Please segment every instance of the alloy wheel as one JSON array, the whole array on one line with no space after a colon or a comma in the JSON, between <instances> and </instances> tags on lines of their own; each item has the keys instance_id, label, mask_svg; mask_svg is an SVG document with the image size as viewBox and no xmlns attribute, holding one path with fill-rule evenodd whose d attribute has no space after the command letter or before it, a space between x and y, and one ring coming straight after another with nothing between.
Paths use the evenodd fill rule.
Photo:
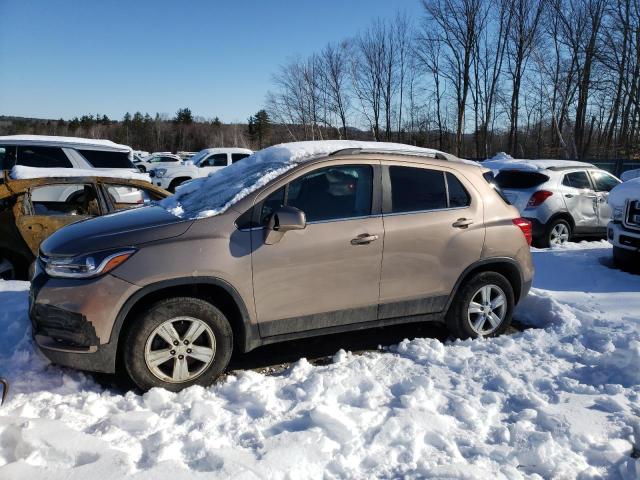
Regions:
<instances>
[{"instance_id":1,"label":"alloy wheel","mask_svg":"<svg viewBox=\"0 0 640 480\"><path fill-rule=\"evenodd\" d=\"M177 317L166 321L152 331L146 342L144 356L145 362L151 373L160 380L171 383L184 383L195 379L205 372L214 360L216 349L215 335L209 325L203 321L192 317Z\"/></svg>"},{"instance_id":2,"label":"alloy wheel","mask_svg":"<svg viewBox=\"0 0 640 480\"><path fill-rule=\"evenodd\" d=\"M549 241L550 245L562 245L568 242L569 238L569 229L566 224L562 223L558 223L551 229Z\"/></svg>"},{"instance_id":3,"label":"alloy wheel","mask_svg":"<svg viewBox=\"0 0 640 480\"><path fill-rule=\"evenodd\" d=\"M507 312L507 300L504 291L496 285L490 284L482 287L472 296L468 308L468 317L469 323L474 332L481 336L486 336L496 331L505 319Z\"/></svg>"}]
</instances>

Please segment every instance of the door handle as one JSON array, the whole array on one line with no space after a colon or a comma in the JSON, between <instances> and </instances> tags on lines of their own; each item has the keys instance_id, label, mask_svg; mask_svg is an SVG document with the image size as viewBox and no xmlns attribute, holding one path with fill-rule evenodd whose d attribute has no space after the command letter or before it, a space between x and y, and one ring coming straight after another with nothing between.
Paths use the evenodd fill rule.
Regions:
<instances>
[{"instance_id":1,"label":"door handle","mask_svg":"<svg viewBox=\"0 0 640 480\"><path fill-rule=\"evenodd\" d=\"M473 220L464 218L460 218L452 224L453 227L458 228L466 228L470 225L473 224Z\"/></svg>"},{"instance_id":2,"label":"door handle","mask_svg":"<svg viewBox=\"0 0 640 480\"><path fill-rule=\"evenodd\" d=\"M572 194L565 194L565 197L568 198L572 198L575 196Z\"/></svg>"},{"instance_id":3,"label":"door handle","mask_svg":"<svg viewBox=\"0 0 640 480\"><path fill-rule=\"evenodd\" d=\"M358 235L356 238L352 239L350 243L353 245L364 245L369 244L379 238L378 235L371 235L367 233L363 233L365 234Z\"/></svg>"}]
</instances>

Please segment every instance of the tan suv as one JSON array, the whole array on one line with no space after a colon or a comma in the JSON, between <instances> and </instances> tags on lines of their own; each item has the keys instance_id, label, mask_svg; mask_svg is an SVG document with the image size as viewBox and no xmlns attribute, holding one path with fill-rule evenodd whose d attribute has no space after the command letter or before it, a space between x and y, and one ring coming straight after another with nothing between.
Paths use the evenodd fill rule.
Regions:
<instances>
[{"instance_id":1,"label":"tan suv","mask_svg":"<svg viewBox=\"0 0 640 480\"><path fill-rule=\"evenodd\" d=\"M31 288L30 309L35 338L42 351L55 363L92 371L113 372L121 365L141 390L159 386L175 391L193 384L208 385L225 370L234 349L244 353L262 345L312 336L417 321L445 322L455 337L497 336L509 326L514 306L529 291L533 273L530 254L531 227L493 186L490 171L436 151L398 145L349 142L306 142L270 147L207 178L196 180L159 204L76 223L58 231L43 243Z\"/></svg>"}]
</instances>

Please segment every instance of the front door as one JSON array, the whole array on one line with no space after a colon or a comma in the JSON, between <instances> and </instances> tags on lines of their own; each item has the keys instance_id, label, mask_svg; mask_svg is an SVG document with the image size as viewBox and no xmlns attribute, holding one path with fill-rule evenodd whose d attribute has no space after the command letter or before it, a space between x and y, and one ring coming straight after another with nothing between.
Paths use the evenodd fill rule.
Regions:
<instances>
[{"instance_id":1,"label":"front door","mask_svg":"<svg viewBox=\"0 0 640 480\"><path fill-rule=\"evenodd\" d=\"M389 318L442 312L455 284L466 268L480 258L485 236L483 209L479 199L472 196L473 186L463 177L436 167L420 166L412 167L390 164L383 167L383 213L385 236L382 270L379 318Z\"/></svg>"},{"instance_id":2,"label":"front door","mask_svg":"<svg viewBox=\"0 0 640 480\"><path fill-rule=\"evenodd\" d=\"M377 312L384 231L381 217L372 206L375 195L379 195L379 188L374 188L374 178L379 179L378 164L373 162L317 168L302 173L295 179L255 204L260 213L260 223L266 224L272 212L282 205L293 206L305 212L307 224L305 229L287 232L277 243L270 245L264 244L265 230L261 228L252 230L252 261L255 305L261 335L264 337L375 320Z\"/></svg>"},{"instance_id":3,"label":"front door","mask_svg":"<svg viewBox=\"0 0 640 480\"><path fill-rule=\"evenodd\" d=\"M229 164L228 153L214 153L205 159L199 164L200 172L199 171L201 177L205 177L211 173L225 167Z\"/></svg>"},{"instance_id":4,"label":"front door","mask_svg":"<svg viewBox=\"0 0 640 480\"><path fill-rule=\"evenodd\" d=\"M607 225L611 219L612 215L612 210L608 202L608 196L610 191L616 186L621 183L618 179L606 172L598 170L591 170L590 173L593 182L597 197L596 200L596 207L598 219L598 226L602 229L606 229Z\"/></svg>"},{"instance_id":5,"label":"front door","mask_svg":"<svg viewBox=\"0 0 640 480\"><path fill-rule=\"evenodd\" d=\"M567 172L564 176L560 187L560 191L564 198L565 205L567 210L574 220L575 226L577 233L583 232L588 233L598 229L597 201L597 197L586 171Z\"/></svg>"}]
</instances>

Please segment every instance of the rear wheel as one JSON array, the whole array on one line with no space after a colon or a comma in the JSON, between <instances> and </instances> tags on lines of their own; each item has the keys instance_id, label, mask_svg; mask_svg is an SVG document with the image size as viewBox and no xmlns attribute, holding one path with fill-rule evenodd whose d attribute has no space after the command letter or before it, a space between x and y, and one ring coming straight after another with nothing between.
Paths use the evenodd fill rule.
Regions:
<instances>
[{"instance_id":1,"label":"rear wheel","mask_svg":"<svg viewBox=\"0 0 640 480\"><path fill-rule=\"evenodd\" d=\"M209 386L227 367L232 352L233 336L229 323L223 313L211 304L203 300L189 297L178 297L157 302L138 318L126 334L124 340L124 354L123 358L127 372L135 384L144 391L154 387L160 387L176 392L191 385Z\"/></svg>"},{"instance_id":2,"label":"rear wheel","mask_svg":"<svg viewBox=\"0 0 640 480\"><path fill-rule=\"evenodd\" d=\"M549 224L545 230L544 236L539 241L539 246L544 248L563 245L569 241L571 237L571 226L567 220L563 219L556 219Z\"/></svg>"},{"instance_id":3,"label":"rear wheel","mask_svg":"<svg viewBox=\"0 0 640 480\"><path fill-rule=\"evenodd\" d=\"M14 280L16 277L16 270L13 264L9 259L0 257L0 279L7 280Z\"/></svg>"},{"instance_id":4,"label":"rear wheel","mask_svg":"<svg viewBox=\"0 0 640 480\"><path fill-rule=\"evenodd\" d=\"M453 335L459 338L472 338L497 336L507 330L511 322L515 302L513 288L507 279L499 273L493 272L481 272L468 279L459 289L446 317L447 326Z\"/></svg>"}]
</instances>

